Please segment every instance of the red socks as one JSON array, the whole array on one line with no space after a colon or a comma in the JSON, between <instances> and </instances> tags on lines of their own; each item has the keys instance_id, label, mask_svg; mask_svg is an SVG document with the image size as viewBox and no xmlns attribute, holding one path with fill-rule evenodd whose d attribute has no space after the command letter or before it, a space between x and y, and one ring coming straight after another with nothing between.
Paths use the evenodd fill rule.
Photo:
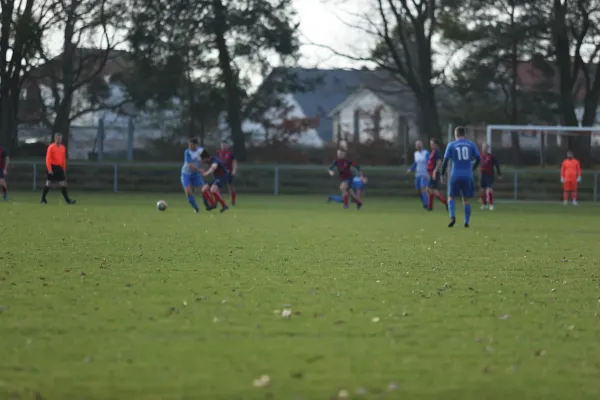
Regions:
<instances>
[{"instance_id":1,"label":"red socks","mask_svg":"<svg viewBox=\"0 0 600 400\"><path fill-rule=\"evenodd\" d=\"M564 201L568 201L569 193L568 191L564 191L563 194L563 199Z\"/></svg>"},{"instance_id":2,"label":"red socks","mask_svg":"<svg viewBox=\"0 0 600 400\"><path fill-rule=\"evenodd\" d=\"M213 197L215 201L219 203L222 207L226 207L226 204L224 200L220 194L221 193L215 192L213 192Z\"/></svg>"},{"instance_id":3,"label":"red socks","mask_svg":"<svg viewBox=\"0 0 600 400\"><path fill-rule=\"evenodd\" d=\"M481 201L482 205L487 205L488 201L487 200L487 194L485 191L481 193Z\"/></svg>"},{"instance_id":4,"label":"red socks","mask_svg":"<svg viewBox=\"0 0 600 400\"><path fill-rule=\"evenodd\" d=\"M428 194L428 207L430 210L433 209L433 202L434 198L433 194Z\"/></svg>"},{"instance_id":5,"label":"red socks","mask_svg":"<svg viewBox=\"0 0 600 400\"><path fill-rule=\"evenodd\" d=\"M574 191L572 193L571 191L571 196L573 201L577 201L577 193L578 192Z\"/></svg>"},{"instance_id":6,"label":"red socks","mask_svg":"<svg viewBox=\"0 0 600 400\"><path fill-rule=\"evenodd\" d=\"M494 201L494 197L493 192L489 192L489 204L492 205L493 205Z\"/></svg>"},{"instance_id":7,"label":"red socks","mask_svg":"<svg viewBox=\"0 0 600 400\"><path fill-rule=\"evenodd\" d=\"M447 206L447 201L443 195L441 194L437 194L437 198L446 206Z\"/></svg>"},{"instance_id":8,"label":"red socks","mask_svg":"<svg viewBox=\"0 0 600 400\"><path fill-rule=\"evenodd\" d=\"M213 199L209 190L205 190L207 191L202 192L203 197L206 199L209 205L213 205L214 203Z\"/></svg>"},{"instance_id":9,"label":"red socks","mask_svg":"<svg viewBox=\"0 0 600 400\"><path fill-rule=\"evenodd\" d=\"M231 201L232 205L235 205L236 203L236 193L235 189L231 189Z\"/></svg>"},{"instance_id":10,"label":"red socks","mask_svg":"<svg viewBox=\"0 0 600 400\"><path fill-rule=\"evenodd\" d=\"M4 186L2 186L2 193L5 193L3 194L7 193L7 188Z\"/></svg>"}]
</instances>

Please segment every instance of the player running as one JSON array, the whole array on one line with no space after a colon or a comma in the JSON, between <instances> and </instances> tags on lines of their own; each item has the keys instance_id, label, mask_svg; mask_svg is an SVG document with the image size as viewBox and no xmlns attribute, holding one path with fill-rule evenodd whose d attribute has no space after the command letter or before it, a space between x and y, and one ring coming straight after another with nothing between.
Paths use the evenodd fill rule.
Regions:
<instances>
[{"instance_id":1,"label":"player running","mask_svg":"<svg viewBox=\"0 0 600 400\"><path fill-rule=\"evenodd\" d=\"M47 200L46 197L52 186L57 184L61 189L62 194L66 203L71 205L76 203L75 200L71 200L68 195L66 173L66 149L62 142L62 134L55 134L53 143L49 145L46 155L47 178L45 186L43 190L41 201L42 204L47 204Z\"/></svg>"},{"instance_id":2,"label":"player running","mask_svg":"<svg viewBox=\"0 0 600 400\"><path fill-rule=\"evenodd\" d=\"M448 210L448 202L439 190L439 187L442 177L440 173L442 160L439 143L436 139L431 139L430 142L431 152L430 152L427 164L428 182L428 202L427 209L432 212L433 208L434 196L438 198Z\"/></svg>"},{"instance_id":3,"label":"player running","mask_svg":"<svg viewBox=\"0 0 600 400\"><path fill-rule=\"evenodd\" d=\"M363 195L366 185L367 181L367 177L355 176L352 181L351 189L354 193L357 198L362 202L363 200ZM343 197L338 195L338 196L333 195L328 197L328 202L332 202L331 201L342 204L343 202ZM354 203L354 198L350 200Z\"/></svg>"},{"instance_id":4,"label":"player running","mask_svg":"<svg viewBox=\"0 0 600 400\"><path fill-rule=\"evenodd\" d=\"M225 166L230 172L229 179L227 184L231 199L231 203L234 207L236 204L236 189L234 185L234 178L237 174L238 162L234 154L230 149L229 145L224 140L221 144L221 149L217 152L217 157Z\"/></svg>"},{"instance_id":5,"label":"player running","mask_svg":"<svg viewBox=\"0 0 600 400\"><path fill-rule=\"evenodd\" d=\"M568 203L569 192L571 195L573 205L577 205L577 187L579 182L581 182L581 169L580 162L574 158L574 154L570 149L567 153L567 158L563 162L561 166L561 182L563 185L563 203L566 207Z\"/></svg>"},{"instance_id":6,"label":"player running","mask_svg":"<svg viewBox=\"0 0 600 400\"><path fill-rule=\"evenodd\" d=\"M429 209L427 191L428 181L427 168L429 156L429 152L423 148L423 144L419 139L415 143L414 161L411 166L408 172L415 172L415 188L424 208Z\"/></svg>"},{"instance_id":7,"label":"player running","mask_svg":"<svg viewBox=\"0 0 600 400\"><path fill-rule=\"evenodd\" d=\"M200 211L193 193L194 188L201 190L204 185L204 181L201 172L201 155L204 150L198 143L197 139L193 138L188 141L188 148L184 152L184 163L181 170L181 183L184 191L190 204L196 213ZM202 192L204 205L206 210L209 211L217 207L211 204L211 197L209 193Z\"/></svg>"},{"instance_id":8,"label":"player running","mask_svg":"<svg viewBox=\"0 0 600 400\"><path fill-rule=\"evenodd\" d=\"M474 189L473 172L480 163L480 154L475 143L465 139L465 127L456 127L455 134L456 141L451 142L447 147L444 156L442 171L442 176L444 176L448 165L449 160L452 160L452 167L449 182L449 211L450 221L447 227L453 227L456 221L455 212L455 198L462 195L464 206L464 227L469 228L471 212L471 206L468 200L474 197Z\"/></svg>"},{"instance_id":9,"label":"player running","mask_svg":"<svg viewBox=\"0 0 600 400\"><path fill-rule=\"evenodd\" d=\"M498 179L502 179L500 166L497 160L489 151L489 144L483 144L482 146L480 170L480 178L481 200L482 204L481 209L483 210L489 207L490 212L494 210L494 205L493 186L495 179L495 170L498 175Z\"/></svg>"},{"instance_id":10,"label":"player running","mask_svg":"<svg viewBox=\"0 0 600 400\"><path fill-rule=\"evenodd\" d=\"M222 206L220 212L222 213L228 210L228 207L221 195L220 190L229 180L230 172L218 158L210 155L205 149L201 155L201 160L209 165L209 169L205 171L203 169L202 174L205 177L212 174L213 178L212 182L203 186L202 191L205 196L210 196L210 203L218 203Z\"/></svg>"},{"instance_id":11,"label":"player running","mask_svg":"<svg viewBox=\"0 0 600 400\"><path fill-rule=\"evenodd\" d=\"M359 176L362 177L362 173L359 166L351 160L346 159L346 153L342 150L337 150L337 159L329 166L329 173L331 177L335 175L335 170L337 168L341 182L340 188L343 199L344 208L348 208L349 198L352 198L357 205L357 209L362 208L362 203L358 197L353 193L351 189L354 176L351 170L353 166L359 173Z\"/></svg>"},{"instance_id":12,"label":"player running","mask_svg":"<svg viewBox=\"0 0 600 400\"><path fill-rule=\"evenodd\" d=\"M6 177L9 164L9 156L7 151L0 145L0 185L2 189L3 196L3 200L6 201L8 200L8 189L6 181Z\"/></svg>"}]
</instances>

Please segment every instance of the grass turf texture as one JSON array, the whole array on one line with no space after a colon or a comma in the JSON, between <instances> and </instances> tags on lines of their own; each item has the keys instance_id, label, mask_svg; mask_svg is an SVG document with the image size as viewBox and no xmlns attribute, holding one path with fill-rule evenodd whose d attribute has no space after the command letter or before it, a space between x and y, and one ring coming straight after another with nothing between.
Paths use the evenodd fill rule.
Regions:
<instances>
[{"instance_id":1,"label":"grass turf texture","mask_svg":"<svg viewBox=\"0 0 600 400\"><path fill-rule=\"evenodd\" d=\"M419 209L418 199L398 201L369 199L361 212L326 203L322 197L240 197L240 206L224 214L193 214L183 195L165 197L170 206L167 212L157 212L155 196L78 194L76 207L59 203L59 193L52 192L48 206L40 206L37 195L11 193L11 202L1 203L2 231L0 262L0 398L34 399L37 392L43 399L328 399L347 389L350 398L473 399L597 399L600 370L599 298L600 220L596 206L526 205L500 205L495 212L474 210L471 229L446 228L447 216L440 204L432 214ZM272 382L263 388L253 387L253 380L268 374ZM291 318L282 318L275 310L292 309ZM459 224L462 220L462 207L457 207Z\"/></svg>"}]
</instances>

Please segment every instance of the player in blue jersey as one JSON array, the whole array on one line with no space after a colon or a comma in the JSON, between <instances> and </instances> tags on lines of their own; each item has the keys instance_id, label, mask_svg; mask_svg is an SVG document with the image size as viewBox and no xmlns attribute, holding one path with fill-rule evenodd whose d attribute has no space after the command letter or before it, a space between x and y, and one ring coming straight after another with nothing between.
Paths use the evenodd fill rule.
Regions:
<instances>
[{"instance_id":1,"label":"player in blue jersey","mask_svg":"<svg viewBox=\"0 0 600 400\"><path fill-rule=\"evenodd\" d=\"M449 211L450 221L447 227L452 227L456 224L455 209L455 198L462 195L464 206L464 227L469 228L471 212L471 207L469 200L475 196L475 190L473 176L473 172L479 164L480 160L480 154L476 144L469 140L465 139L465 127L457 127L455 130L455 140L448 145L445 152L442 168L442 176L444 176L450 159L452 162L452 167L448 184L449 186Z\"/></svg>"},{"instance_id":2,"label":"player in blue jersey","mask_svg":"<svg viewBox=\"0 0 600 400\"><path fill-rule=\"evenodd\" d=\"M355 176L352 181L351 188L356 198L362 203L364 190L367 182L367 178L359 176ZM331 201L342 204L344 201L343 197L339 195L337 196L333 195L328 197L328 202L332 202ZM350 202L355 202L353 197Z\"/></svg>"},{"instance_id":3,"label":"player in blue jersey","mask_svg":"<svg viewBox=\"0 0 600 400\"><path fill-rule=\"evenodd\" d=\"M210 184L205 184L202 189L203 193L211 198L212 203L219 203L221 206L221 212L226 212L229 208L222 197L220 191L220 189L230 181L230 172L226 167L223 162L216 157L211 155L205 150L201 155L201 159L209 166L208 170L202 172L203 176L213 175L213 179Z\"/></svg>"},{"instance_id":4,"label":"player in blue jersey","mask_svg":"<svg viewBox=\"0 0 600 400\"><path fill-rule=\"evenodd\" d=\"M427 192L428 184L428 177L427 166L429 158L429 152L423 148L423 144L419 139L415 143L414 161L409 170L408 173L415 172L415 188L424 208L428 209L428 196Z\"/></svg>"},{"instance_id":5,"label":"player in blue jersey","mask_svg":"<svg viewBox=\"0 0 600 400\"><path fill-rule=\"evenodd\" d=\"M184 155L184 163L181 170L181 183L188 200L188 201L196 213L200 211L193 193L194 188L201 190L204 185L204 181L201 174L201 155L204 149L198 145L198 139L193 138L188 141L188 149L185 150ZM203 199L206 210L211 210L215 208L215 206L210 204L209 200L205 196Z\"/></svg>"}]
</instances>

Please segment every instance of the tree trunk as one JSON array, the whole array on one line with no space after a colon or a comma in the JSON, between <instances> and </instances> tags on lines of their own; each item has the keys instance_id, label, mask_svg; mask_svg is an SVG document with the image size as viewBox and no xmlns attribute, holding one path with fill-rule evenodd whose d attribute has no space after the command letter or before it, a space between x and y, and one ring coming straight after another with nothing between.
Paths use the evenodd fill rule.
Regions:
<instances>
[{"instance_id":1,"label":"tree trunk","mask_svg":"<svg viewBox=\"0 0 600 400\"><path fill-rule=\"evenodd\" d=\"M519 41L514 31L512 33L513 37L511 51L511 69L512 75L510 91L511 103L511 114L510 118L511 124L517 125L519 121L518 94L518 76L519 54L518 52L519 48ZM511 146L514 154L516 165L520 165L521 156L519 134L518 132L511 132ZM511 2L511 12L510 16L511 26L514 30L515 23L515 6L514 2Z\"/></svg>"},{"instance_id":2,"label":"tree trunk","mask_svg":"<svg viewBox=\"0 0 600 400\"><path fill-rule=\"evenodd\" d=\"M435 100L433 88L428 83L429 89L422 92L416 95L419 111L417 121L419 127L420 137L424 139L436 139L441 143L443 143L443 135L439 123L439 115L437 105Z\"/></svg>"},{"instance_id":3,"label":"tree trunk","mask_svg":"<svg viewBox=\"0 0 600 400\"><path fill-rule=\"evenodd\" d=\"M74 82L74 69L76 46L73 42L76 21L76 10L79 4L75 2L70 5L70 8L67 13L67 18L65 23L62 62L62 77L61 81L63 89L63 97L57 110L55 119L52 128L52 134L60 133L63 137L63 141L68 157L70 137L70 121Z\"/></svg>"},{"instance_id":4,"label":"tree trunk","mask_svg":"<svg viewBox=\"0 0 600 400\"><path fill-rule=\"evenodd\" d=\"M245 160L246 156L245 139L242 129L241 106L241 102L237 72L233 69L231 56L225 38L228 28L225 5L224 7L222 0L213 0L214 24L214 28L215 41L219 54L219 64L225 85L227 96L227 104L228 124L230 128L233 142L233 148L237 158L241 161Z\"/></svg>"}]
</instances>

